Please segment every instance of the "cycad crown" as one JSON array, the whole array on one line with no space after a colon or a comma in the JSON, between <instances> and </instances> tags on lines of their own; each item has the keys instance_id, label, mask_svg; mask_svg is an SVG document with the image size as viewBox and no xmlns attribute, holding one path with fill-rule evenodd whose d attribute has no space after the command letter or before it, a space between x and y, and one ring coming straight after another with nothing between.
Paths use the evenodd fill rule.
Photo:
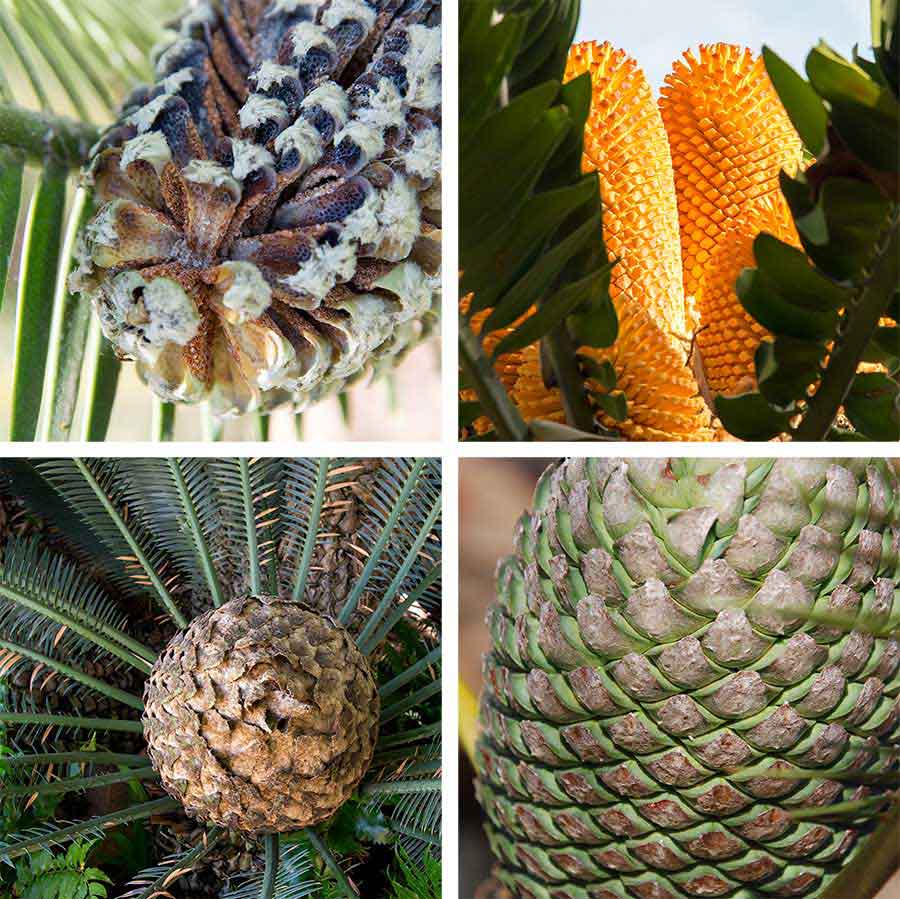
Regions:
<instances>
[{"instance_id":1,"label":"cycad crown","mask_svg":"<svg viewBox=\"0 0 900 899\"><path fill-rule=\"evenodd\" d=\"M2 792L10 800L48 793L66 794L129 782L144 782L149 799L70 825L56 821L0 840L0 860L152 817L174 833L194 834L171 858L133 878L128 899L148 899L215 853L258 852L256 837L265 833L266 869L226 895L232 899L260 896L282 863L272 899L296 899L323 889L323 877L347 883L328 845L329 818L355 794L357 806L348 810L383 828L382 839L395 839L417 865L440 841L440 474L435 460L52 459L3 462L4 487L45 525L42 537L8 537L0 566L0 670L9 688L0 716L18 753L5 759ZM220 826L206 830L184 821L185 814ZM279 848L277 832L296 832ZM316 854L327 864L314 874ZM157 779L175 799L162 796Z\"/></svg>"},{"instance_id":2,"label":"cycad crown","mask_svg":"<svg viewBox=\"0 0 900 899\"><path fill-rule=\"evenodd\" d=\"M533 509L520 520L515 553L498 565L496 602L488 616L493 648L485 658L481 718L484 730L477 751L478 787L501 880L519 897L530 899L660 899L818 895L866 843L871 817L884 805L877 788L843 783L846 778L883 776L896 765L900 712L900 644L894 635L900 613L895 596L900 565L900 494L894 472L884 460L573 460L549 467L536 489ZM809 806L821 812L844 799L863 799L860 817L842 824L791 816ZM822 615L842 618L841 628L814 620Z\"/></svg>"}]
</instances>

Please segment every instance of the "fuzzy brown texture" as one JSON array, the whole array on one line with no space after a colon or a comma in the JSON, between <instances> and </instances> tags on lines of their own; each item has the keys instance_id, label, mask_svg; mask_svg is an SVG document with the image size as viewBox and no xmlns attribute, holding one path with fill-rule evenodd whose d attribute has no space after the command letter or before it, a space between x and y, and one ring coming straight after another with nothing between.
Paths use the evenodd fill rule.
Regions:
<instances>
[{"instance_id":1,"label":"fuzzy brown texture","mask_svg":"<svg viewBox=\"0 0 900 899\"><path fill-rule=\"evenodd\" d=\"M287 599L271 596L248 596L235 599L195 619L189 628L174 638L156 663L145 690L144 730L151 758L166 790L181 802L191 816L232 829L257 833L289 831L321 822L331 816L351 795L370 765L377 736L379 712L378 691L368 664L345 629Z\"/></svg>"}]
</instances>

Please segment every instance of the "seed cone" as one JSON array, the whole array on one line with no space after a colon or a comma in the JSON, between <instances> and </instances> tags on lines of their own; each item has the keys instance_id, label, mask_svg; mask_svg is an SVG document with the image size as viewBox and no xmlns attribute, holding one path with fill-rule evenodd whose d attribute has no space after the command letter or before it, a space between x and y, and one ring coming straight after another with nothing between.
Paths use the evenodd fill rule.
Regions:
<instances>
[{"instance_id":1,"label":"seed cone","mask_svg":"<svg viewBox=\"0 0 900 899\"><path fill-rule=\"evenodd\" d=\"M151 758L166 790L183 804L189 815L235 830L259 833L289 831L326 820L349 798L370 765L377 736L380 698L368 664L345 629L289 600L263 595L237 598L195 619L189 628L175 636L156 663L145 690L144 730Z\"/></svg>"},{"instance_id":2,"label":"seed cone","mask_svg":"<svg viewBox=\"0 0 900 899\"><path fill-rule=\"evenodd\" d=\"M134 359L147 384L166 401L209 402L216 414L235 414L289 402L300 408L364 375L387 367L436 325L440 258L440 3L436 0L370 3L363 0L248 0L239 4L205 1L182 20L179 38L158 58L156 85L138 89L126 102L121 119L97 145L87 173L98 209L81 234L72 288L95 305L104 333L122 358Z\"/></svg>"},{"instance_id":3,"label":"seed cone","mask_svg":"<svg viewBox=\"0 0 900 899\"><path fill-rule=\"evenodd\" d=\"M478 789L501 882L519 899L687 899L691 897L818 896L868 837L865 813L850 821L795 819L791 811L877 796L880 788L843 783L845 773L885 774L897 766L900 707L900 642L890 634L900 611L897 593L900 558L900 494L894 473L883 460L807 460L573 459L549 468L535 490L534 508L520 519L515 553L497 566L497 601L488 614L492 648L485 658L480 741L477 748ZM842 628L812 618L830 614L849 622Z\"/></svg>"}]
</instances>

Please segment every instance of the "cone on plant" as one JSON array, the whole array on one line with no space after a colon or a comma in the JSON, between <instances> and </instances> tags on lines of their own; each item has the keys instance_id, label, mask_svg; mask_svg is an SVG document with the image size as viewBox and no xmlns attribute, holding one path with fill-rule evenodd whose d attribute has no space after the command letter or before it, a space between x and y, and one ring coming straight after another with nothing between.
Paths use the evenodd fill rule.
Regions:
<instances>
[{"instance_id":1,"label":"cone on plant","mask_svg":"<svg viewBox=\"0 0 900 899\"><path fill-rule=\"evenodd\" d=\"M740 47L722 44L704 45L675 64L657 103L637 61L608 43L585 42L572 46L564 77L566 82L588 71L594 92L584 140L582 170L598 172L604 208L604 238L610 257L618 259L609 289L620 321L618 339L609 349L581 348L583 356L613 363L617 387L627 399L627 419L618 422L600 407L596 420L632 440L713 440L718 435L704 393L736 393L755 383L753 355L766 331L747 314L735 293L736 259L752 265L752 239L763 230L798 245L799 241L778 187L781 169L796 173L802 159L802 145L768 77L761 58ZM537 344L497 359L513 400L527 420L539 418L565 421L560 392L546 384Z\"/></svg>"},{"instance_id":2,"label":"cone on plant","mask_svg":"<svg viewBox=\"0 0 900 899\"><path fill-rule=\"evenodd\" d=\"M535 899L678 899L705 896L816 896L865 848L880 803L868 810L874 820L806 820L791 813L879 795L879 787L845 784L843 774L882 774L897 766L900 713L900 644L889 628L900 612L896 595L900 562L900 494L893 470L884 460L810 460L570 459L547 469L518 528L515 553L497 567L497 600L487 616L493 645L484 662L483 732L476 754L478 789L501 882L516 896ZM813 620L830 613L850 622L842 629Z\"/></svg>"},{"instance_id":3,"label":"cone on plant","mask_svg":"<svg viewBox=\"0 0 900 899\"><path fill-rule=\"evenodd\" d=\"M182 19L178 38L157 59L157 84L136 90L126 102L121 118L94 148L87 175L98 209L81 234L72 288L94 304L105 334L120 357L135 360L142 377L164 401L208 402L217 414L234 414L289 403L302 407L364 375L389 366L436 325L440 261L440 0L413 0L388 4L354 0L265 0L223 5L205 0Z\"/></svg>"},{"instance_id":4,"label":"cone on plant","mask_svg":"<svg viewBox=\"0 0 900 899\"><path fill-rule=\"evenodd\" d=\"M351 795L370 765L377 737L380 704L377 689L368 662L346 630L327 618L279 596L260 595L237 598L196 618L187 630L176 635L158 660L145 688L144 728L149 753L167 791L182 803L190 816L234 830L258 833L284 832L314 825L330 817Z\"/></svg>"}]
</instances>

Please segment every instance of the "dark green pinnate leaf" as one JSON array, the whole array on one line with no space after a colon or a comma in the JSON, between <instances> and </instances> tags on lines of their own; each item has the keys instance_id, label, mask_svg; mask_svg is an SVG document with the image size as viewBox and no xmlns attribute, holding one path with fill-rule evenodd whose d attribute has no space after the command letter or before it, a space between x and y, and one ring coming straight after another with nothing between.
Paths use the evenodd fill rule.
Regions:
<instances>
[{"instance_id":1,"label":"dark green pinnate leaf","mask_svg":"<svg viewBox=\"0 0 900 899\"><path fill-rule=\"evenodd\" d=\"M749 393L734 397L717 396L715 403L716 413L729 433L743 440L767 441L789 430L790 415L772 407L760 393Z\"/></svg>"},{"instance_id":2,"label":"dark green pinnate leaf","mask_svg":"<svg viewBox=\"0 0 900 899\"><path fill-rule=\"evenodd\" d=\"M805 253L769 234L763 233L754 240L754 255L758 266L765 274L769 282L775 285L782 296L789 297L792 304L814 310L839 310L848 302L851 292L825 277L811 266Z\"/></svg>"},{"instance_id":3,"label":"dark green pinnate leaf","mask_svg":"<svg viewBox=\"0 0 900 899\"><path fill-rule=\"evenodd\" d=\"M602 270L592 273L579 281L569 284L543 301L536 312L528 318L514 331L501 340L494 351L494 358L506 353L521 349L539 340L553 329L563 323L568 316L599 293L603 294L608 288L610 272Z\"/></svg>"},{"instance_id":4,"label":"dark green pinnate leaf","mask_svg":"<svg viewBox=\"0 0 900 899\"><path fill-rule=\"evenodd\" d=\"M460 121L460 146L464 146L485 117L495 108L495 102L502 82L512 65L520 46L527 24L527 17L520 15L508 15L501 21L491 27L490 23L494 13L494 0L470 0L460 36L460 46L475 55L465 58L459 72Z\"/></svg>"},{"instance_id":5,"label":"dark green pinnate leaf","mask_svg":"<svg viewBox=\"0 0 900 899\"><path fill-rule=\"evenodd\" d=\"M821 374L820 366L826 355L825 345L818 343L779 335L772 339L763 339L755 353L755 367L760 393L773 405L785 407L795 400L806 397L807 388L816 382Z\"/></svg>"},{"instance_id":6,"label":"dark green pinnate leaf","mask_svg":"<svg viewBox=\"0 0 900 899\"><path fill-rule=\"evenodd\" d=\"M552 81L538 86L518 97L486 118L475 134L470 148L461 150L460 171L460 198L483 189L485 180L495 178L500 174L510 157L537 128L543 115L550 107L559 92L559 82Z\"/></svg>"},{"instance_id":7,"label":"dark green pinnate leaf","mask_svg":"<svg viewBox=\"0 0 900 899\"><path fill-rule=\"evenodd\" d=\"M460 402L458 410L458 421L460 427L468 427L474 423L484 412L480 403L476 401L471 401L467 402Z\"/></svg>"},{"instance_id":8,"label":"dark green pinnate leaf","mask_svg":"<svg viewBox=\"0 0 900 899\"><path fill-rule=\"evenodd\" d=\"M596 197L599 191L596 174L588 174L573 185L543 192L530 198L510 225L461 256L461 263L464 269L459 291L463 296L478 287L469 309L470 314L492 307L538 253L539 249L564 221L583 205Z\"/></svg>"},{"instance_id":9,"label":"dark green pinnate leaf","mask_svg":"<svg viewBox=\"0 0 900 899\"><path fill-rule=\"evenodd\" d=\"M603 391L608 392L614 388L616 383L616 377L615 370L612 364L609 360L598 361L590 357L583 356L579 356L578 360L580 366L587 376L596 382Z\"/></svg>"},{"instance_id":10,"label":"dark green pinnate leaf","mask_svg":"<svg viewBox=\"0 0 900 899\"><path fill-rule=\"evenodd\" d=\"M873 336L873 343L877 347L881 354L879 358L875 359L868 359L865 361L874 361L887 362L889 358L900 359L900 327L892 326L885 326L878 328Z\"/></svg>"},{"instance_id":11,"label":"dark green pinnate leaf","mask_svg":"<svg viewBox=\"0 0 900 899\"><path fill-rule=\"evenodd\" d=\"M810 84L806 81L790 66L768 47L763 47L763 57L767 71L786 111L809 152L816 156L820 154L825 142L827 123L827 113L821 99Z\"/></svg>"},{"instance_id":12,"label":"dark green pinnate leaf","mask_svg":"<svg viewBox=\"0 0 900 899\"><path fill-rule=\"evenodd\" d=\"M558 101L566 106L569 112L571 123L571 128L563 144L553 158L544 175L543 184L552 185L571 178L577 178L581 173L581 166L584 143L584 133L592 102L592 86L589 73L585 72L564 84L559 93ZM599 197L599 189L595 196Z\"/></svg>"},{"instance_id":13,"label":"dark green pinnate leaf","mask_svg":"<svg viewBox=\"0 0 900 899\"><path fill-rule=\"evenodd\" d=\"M26 441L35 439L39 419L57 279L65 211L68 171L49 165L41 172L33 194L25 229L16 321L16 342L10 435L12 441Z\"/></svg>"},{"instance_id":14,"label":"dark green pinnate leaf","mask_svg":"<svg viewBox=\"0 0 900 899\"><path fill-rule=\"evenodd\" d=\"M594 394L594 398L601 407L610 417L619 422L624 421L627 417L627 401L624 393L608 393L604 394Z\"/></svg>"},{"instance_id":15,"label":"dark green pinnate leaf","mask_svg":"<svg viewBox=\"0 0 900 899\"><path fill-rule=\"evenodd\" d=\"M607 439L597 434L586 432L561 423L544 420L534 420L529 423L529 427L534 439L541 441L573 442L590 441L603 441Z\"/></svg>"},{"instance_id":16,"label":"dark green pinnate leaf","mask_svg":"<svg viewBox=\"0 0 900 899\"><path fill-rule=\"evenodd\" d=\"M508 326L540 299L551 286L569 260L585 246L590 240L595 238L601 227L599 215L587 221L541 256L522 278L514 285L495 307L483 326L486 332Z\"/></svg>"},{"instance_id":17,"label":"dark green pinnate leaf","mask_svg":"<svg viewBox=\"0 0 900 899\"><path fill-rule=\"evenodd\" d=\"M78 190L67 223L65 238L61 249L53 312L54 319L48 356L45 383L45 406L41 430L41 440L69 440L75 414L92 311L91 306L69 292L66 281L69 272L77 233L90 216L92 208L85 191Z\"/></svg>"},{"instance_id":18,"label":"dark green pinnate leaf","mask_svg":"<svg viewBox=\"0 0 900 899\"><path fill-rule=\"evenodd\" d=\"M809 54L806 61L806 70L812 86L820 96L832 103L854 102L872 108L877 108L881 95L881 89L857 66L842 57L822 41Z\"/></svg>"},{"instance_id":19,"label":"dark green pinnate leaf","mask_svg":"<svg viewBox=\"0 0 900 899\"><path fill-rule=\"evenodd\" d=\"M844 403L845 414L855 429L872 440L887 441L900 441L900 408L898 404L898 383L884 374L872 372L857 374Z\"/></svg>"},{"instance_id":20,"label":"dark green pinnate leaf","mask_svg":"<svg viewBox=\"0 0 900 899\"><path fill-rule=\"evenodd\" d=\"M619 260L613 260L598 271L600 278L585 305L572 316L569 325L573 338L578 345L599 348L611 346L618 337L618 317L609 293L612 270Z\"/></svg>"},{"instance_id":21,"label":"dark green pinnate leaf","mask_svg":"<svg viewBox=\"0 0 900 899\"><path fill-rule=\"evenodd\" d=\"M573 40L580 12L580 0L526 0L519 2L514 1L496 4L506 13L519 12L529 15L522 44L509 73L510 93L514 96L536 84L556 77L564 68L569 48Z\"/></svg>"},{"instance_id":22,"label":"dark green pinnate leaf","mask_svg":"<svg viewBox=\"0 0 900 899\"><path fill-rule=\"evenodd\" d=\"M460 192L459 215L464 225L460 233L460 254L487 238L511 221L528 198L543 169L565 136L571 124L567 110L563 107L555 107L546 111L536 122L533 130L510 155L500 169L495 170L473 190Z\"/></svg>"},{"instance_id":23,"label":"dark green pinnate leaf","mask_svg":"<svg viewBox=\"0 0 900 899\"><path fill-rule=\"evenodd\" d=\"M808 55L807 68L811 83L815 90L830 103L832 124L848 147L862 162L878 170L895 173L900 149L900 105L891 90L883 85L862 67L844 59L824 44L820 44Z\"/></svg>"},{"instance_id":24,"label":"dark green pinnate leaf","mask_svg":"<svg viewBox=\"0 0 900 899\"><path fill-rule=\"evenodd\" d=\"M93 330L89 340L86 380L85 410L82 425L82 439L89 441L102 441L106 439L115 399L121 365L110 343L101 336L96 318L92 322Z\"/></svg>"},{"instance_id":25,"label":"dark green pinnate leaf","mask_svg":"<svg viewBox=\"0 0 900 899\"><path fill-rule=\"evenodd\" d=\"M800 339L821 341L826 340L833 335L838 319L837 313L830 309L815 310L793 303L793 295L785 295L765 272L760 269L745 269L738 278L736 292L743 306L753 318L774 333L781 334Z\"/></svg>"}]
</instances>

